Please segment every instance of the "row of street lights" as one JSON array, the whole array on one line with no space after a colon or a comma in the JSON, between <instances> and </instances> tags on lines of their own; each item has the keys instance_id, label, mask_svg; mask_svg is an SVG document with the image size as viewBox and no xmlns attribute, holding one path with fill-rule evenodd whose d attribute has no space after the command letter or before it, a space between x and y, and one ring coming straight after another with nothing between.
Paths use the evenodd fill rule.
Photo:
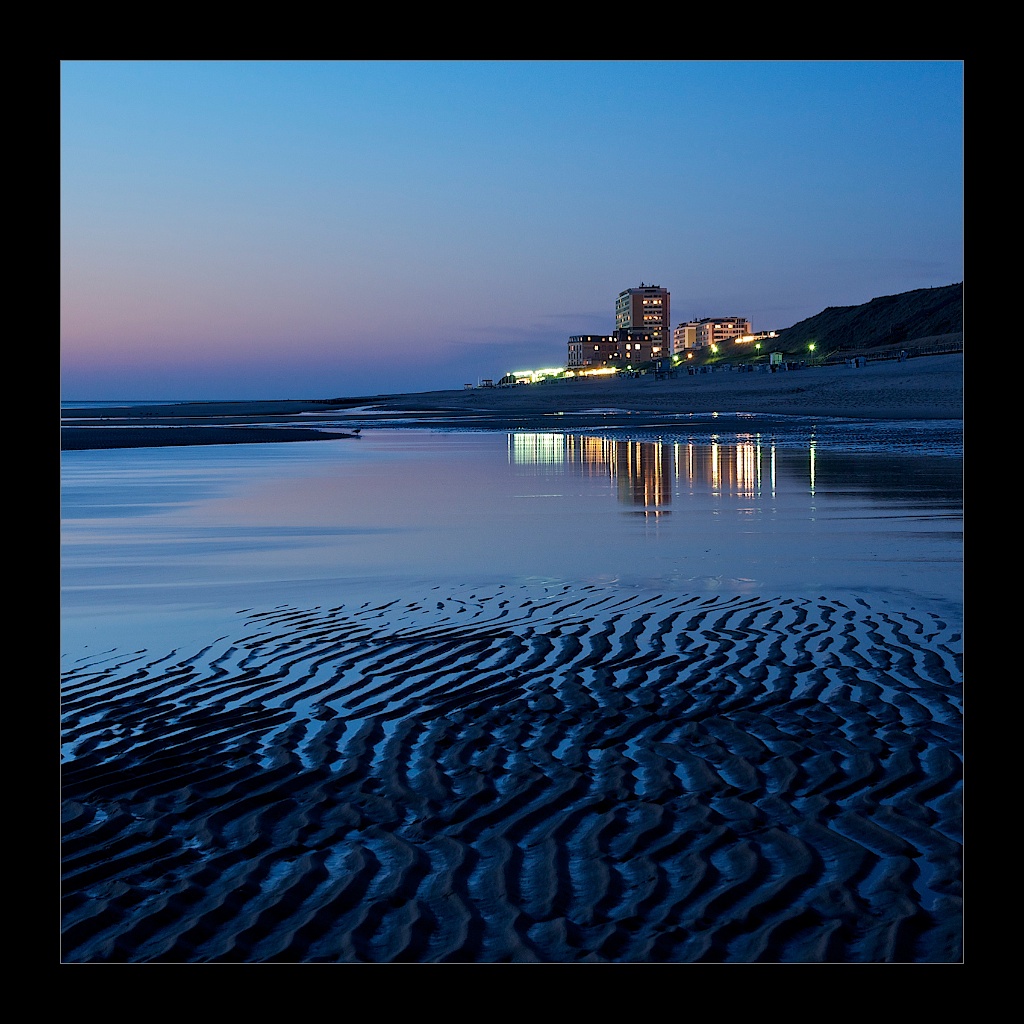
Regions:
<instances>
[{"instance_id":1,"label":"row of street lights","mask_svg":"<svg viewBox=\"0 0 1024 1024\"><path fill-rule=\"evenodd\" d=\"M809 342L808 349L810 357L813 360L816 347L816 342ZM710 344L711 351L715 354L718 354L719 350L719 346L715 343ZM762 347L761 342L756 342L754 347L759 354Z\"/></svg>"}]
</instances>

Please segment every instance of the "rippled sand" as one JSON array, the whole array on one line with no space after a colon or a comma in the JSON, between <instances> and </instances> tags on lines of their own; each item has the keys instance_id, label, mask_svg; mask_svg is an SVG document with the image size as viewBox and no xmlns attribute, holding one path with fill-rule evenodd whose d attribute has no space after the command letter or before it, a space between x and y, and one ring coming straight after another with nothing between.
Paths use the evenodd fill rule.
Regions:
<instances>
[{"instance_id":1,"label":"rippled sand","mask_svg":"<svg viewBox=\"0 0 1024 1024\"><path fill-rule=\"evenodd\" d=\"M390 603L240 615L237 631L200 650L93 655L64 672L64 962L645 962L959 962L960 954L961 636L937 616L857 600L663 596L579 587L534 589L499 587L403 594Z\"/></svg>"}]
</instances>

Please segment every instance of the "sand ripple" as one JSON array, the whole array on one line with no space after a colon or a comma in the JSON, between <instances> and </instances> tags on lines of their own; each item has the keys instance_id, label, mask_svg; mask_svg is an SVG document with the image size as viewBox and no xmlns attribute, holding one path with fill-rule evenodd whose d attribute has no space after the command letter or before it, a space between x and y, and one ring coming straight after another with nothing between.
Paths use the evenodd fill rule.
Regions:
<instances>
[{"instance_id":1,"label":"sand ripple","mask_svg":"<svg viewBox=\"0 0 1024 1024\"><path fill-rule=\"evenodd\" d=\"M934 616L833 600L656 597L590 588L498 588L431 592L422 600L246 614L237 633L191 655L111 652L77 663L64 673L64 962L955 962L960 961L960 635Z\"/></svg>"}]
</instances>

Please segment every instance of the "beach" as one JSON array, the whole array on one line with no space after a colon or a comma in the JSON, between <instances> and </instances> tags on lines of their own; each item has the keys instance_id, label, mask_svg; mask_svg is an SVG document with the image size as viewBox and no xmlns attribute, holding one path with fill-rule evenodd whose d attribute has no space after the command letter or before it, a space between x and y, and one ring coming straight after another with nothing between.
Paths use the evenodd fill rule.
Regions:
<instances>
[{"instance_id":1,"label":"beach","mask_svg":"<svg viewBox=\"0 0 1024 1024\"><path fill-rule=\"evenodd\" d=\"M61 446L64 450L162 444L260 443L338 438L347 432L330 427L338 422L363 423L403 417L441 427L472 427L476 429L544 429L570 426L557 418L570 416L572 428L607 424L609 414L628 413L637 425L651 425L667 414L744 414L845 417L866 420L958 420L963 418L963 356L956 354L874 362L858 368L844 365L800 368L777 373L721 370L660 380L648 375L637 378L600 377L550 381L536 384L351 398L248 402L189 402L123 406L84 406L62 410Z\"/></svg>"},{"instance_id":2,"label":"beach","mask_svg":"<svg viewBox=\"0 0 1024 1024\"><path fill-rule=\"evenodd\" d=\"M410 536L429 568L412 583L396 571L363 590L339 586L333 601L264 603L255 587L230 624L162 649L124 643L62 657L62 963L962 963L962 596L935 601L905 582L932 564L955 582L961 560L955 529L962 518L949 495L961 460L914 452L924 482L941 473L945 498L916 493L905 505L826 504L827 459L806 480L791 481L812 525L869 522L878 533L849 533L858 580L891 573L898 586L773 587L716 581L712 533L693 558L712 560L700 586L652 568L650 582L568 579L551 555L548 578L479 582L459 565L431 583L441 533ZM402 543L383 511L426 492L411 477L378 503L373 466L360 432L417 429L507 432L629 430L655 437L697 416L859 420L865 432L894 423L963 421L963 356L806 368L777 373L720 372L336 399L87 406L62 410L62 460L139 455L146 448L336 441L370 466L340 477L343 468L326 465L331 506L364 493L366 516L380 530L382 549ZM663 525L721 521L726 514L717 451L713 486L701 505L690 496L701 481L678 444L674 499L648 499L632 483L666 478L655 441L617 453L630 475L609 488L602 532L665 552ZM581 462L571 488L537 459L511 477L504 507L541 508L555 493L614 476L616 463ZM807 474L803 450L763 457L779 476L760 507L753 484L738 484L741 530L761 508L777 524L784 516L783 471ZM842 546L839 532L808 549L807 565ZM177 563L179 520L156 537ZM443 511L448 478L421 472ZM863 479L878 488L880 460L866 461ZM298 476L288 485L297 506L309 500ZM380 457L398 467L399 437Z\"/></svg>"}]
</instances>

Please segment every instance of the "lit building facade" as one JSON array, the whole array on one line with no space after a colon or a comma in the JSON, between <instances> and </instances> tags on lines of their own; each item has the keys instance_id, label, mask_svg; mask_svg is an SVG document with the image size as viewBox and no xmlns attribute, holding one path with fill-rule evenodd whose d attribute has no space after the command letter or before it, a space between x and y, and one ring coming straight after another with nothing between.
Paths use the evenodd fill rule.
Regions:
<instances>
[{"instance_id":1,"label":"lit building facade","mask_svg":"<svg viewBox=\"0 0 1024 1024\"><path fill-rule=\"evenodd\" d=\"M617 296L615 308L615 330L642 331L651 335L653 345L657 346L660 354L668 348L670 341L670 294L668 290L659 286L651 286L641 283L640 287L626 289Z\"/></svg>"},{"instance_id":2,"label":"lit building facade","mask_svg":"<svg viewBox=\"0 0 1024 1024\"><path fill-rule=\"evenodd\" d=\"M615 335L588 335L569 336L568 347L567 368L571 370L602 368L611 365L617 354Z\"/></svg>"},{"instance_id":3,"label":"lit building facade","mask_svg":"<svg viewBox=\"0 0 1024 1024\"><path fill-rule=\"evenodd\" d=\"M615 307L615 330L609 335L577 335L569 337L567 369L578 370L635 366L667 354L670 348L670 296L668 290L658 286L648 286L642 283L639 288L626 289L617 296Z\"/></svg>"},{"instance_id":4,"label":"lit building facade","mask_svg":"<svg viewBox=\"0 0 1024 1024\"><path fill-rule=\"evenodd\" d=\"M679 353L685 350L695 348L696 328L693 323L679 324L674 330L673 334L672 353L674 354Z\"/></svg>"},{"instance_id":5,"label":"lit building facade","mask_svg":"<svg viewBox=\"0 0 1024 1024\"><path fill-rule=\"evenodd\" d=\"M662 353L662 345L654 343L654 333L636 330L620 329L609 335L578 335L569 337L568 346L567 369L580 370L630 366L651 360Z\"/></svg>"},{"instance_id":6,"label":"lit building facade","mask_svg":"<svg viewBox=\"0 0 1024 1024\"><path fill-rule=\"evenodd\" d=\"M718 317L706 318L678 325L673 332L673 352L680 352L686 349L701 348L733 341L752 333L749 319L737 317Z\"/></svg>"}]
</instances>

